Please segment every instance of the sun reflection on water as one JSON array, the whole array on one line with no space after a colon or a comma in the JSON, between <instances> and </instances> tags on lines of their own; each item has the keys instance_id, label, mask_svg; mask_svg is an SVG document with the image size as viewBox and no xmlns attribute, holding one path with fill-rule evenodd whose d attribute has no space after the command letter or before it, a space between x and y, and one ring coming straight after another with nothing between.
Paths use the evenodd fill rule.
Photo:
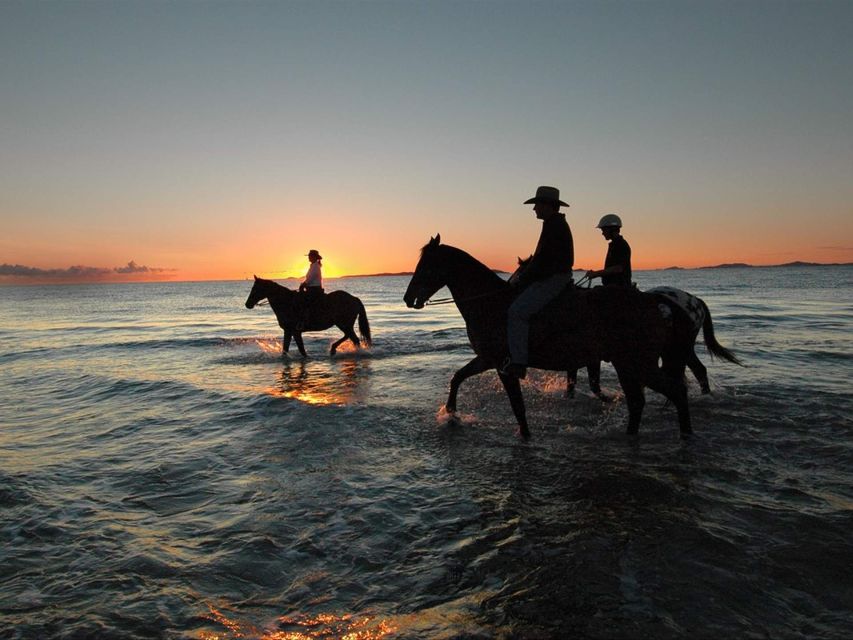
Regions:
<instances>
[{"instance_id":1,"label":"sun reflection on water","mask_svg":"<svg viewBox=\"0 0 853 640\"><path fill-rule=\"evenodd\" d=\"M255 638L259 640L329 640L333 639L348 640L377 640L396 632L397 628L388 620L371 615L363 615L322 613L314 615L297 614L279 617L276 621L277 629L264 631L249 623L243 623L229 617L212 605L208 604L209 614L203 617L225 628L228 631L203 631L196 637L200 640L231 640L235 638Z\"/></svg>"},{"instance_id":2,"label":"sun reflection on water","mask_svg":"<svg viewBox=\"0 0 853 640\"><path fill-rule=\"evenodd\" d=\"M356 360L337 360L330 363L316 363L308 366L305 362L286 365L278 374L276 384L267 389L267 393L273 396L293 399L312 405L345 405L351 403L358 385L360 362Z\"/></svg>"}]
</instances>

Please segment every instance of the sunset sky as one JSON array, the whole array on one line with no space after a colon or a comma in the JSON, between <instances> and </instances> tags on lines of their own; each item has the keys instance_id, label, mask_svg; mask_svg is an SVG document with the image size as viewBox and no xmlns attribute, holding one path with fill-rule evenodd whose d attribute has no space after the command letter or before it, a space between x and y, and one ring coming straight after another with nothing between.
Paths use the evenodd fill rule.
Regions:
<instances>
[{"instance_id":1,"label":"sunset sky","mask_svg":"<svg viewBox=\"0 0 853 640\"><path fill-rule=\"evenodd\" d=\"M541 226L523 203L541 183L560 187L575 238L576 267L600 268L607 245L594 227L602 213L618 212L633 251L635 269L742 262L772 264L792 261L853 262L853 2L760 1L420 2L19 2L1 0L0 22L0 282L149 279L240 279L255 273L274 278L304 275L308 248L321 250L326 276L412 270L421 246L435 233L493 267L512 270L517 256L532 252Z\"/></svg>"}]
</instances>

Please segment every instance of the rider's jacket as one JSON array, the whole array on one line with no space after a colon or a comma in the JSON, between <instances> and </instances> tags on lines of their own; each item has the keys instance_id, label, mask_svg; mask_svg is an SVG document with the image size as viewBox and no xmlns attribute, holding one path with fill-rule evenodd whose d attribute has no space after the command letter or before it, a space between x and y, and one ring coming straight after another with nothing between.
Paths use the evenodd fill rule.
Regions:
<instances>
[{"instance_id":1,"label":"rider's jacket","mask_svg":"<svg viewBox=\"0 0 853 640\"><path fill-rule=\"evenodd\" d=\"M564 214L556 212L544 221L536 249L530 262L522 272L519 278L519 285L524 286L536 281L544 279L558 273L571 273L574 259L573 238Z\"/></svg>"},{"instance_id":2,"label":"rider's jacket","mask_svg":"<svg viewBox=\"0 0 853 640\"><path fill-rule=\"evenodd\" d=\"M601 276L603 285L617 285L630 287L632 282L631 257L631 248L625 239L621 235L617 235L609 244L604 267L606 269L611 266L622 265L622 273Z\"/></svg>"}]
</instances>

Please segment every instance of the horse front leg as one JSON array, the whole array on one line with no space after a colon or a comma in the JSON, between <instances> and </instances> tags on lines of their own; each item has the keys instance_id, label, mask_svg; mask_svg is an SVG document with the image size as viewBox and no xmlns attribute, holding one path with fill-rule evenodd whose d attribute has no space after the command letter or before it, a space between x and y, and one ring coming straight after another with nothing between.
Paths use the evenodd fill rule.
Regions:
<instances>
[{"instance_id":1,"label":"horse front leg","mask_svg":"<svg viewBox=\"0 0 853 640\"><path fill-rule=\"evenodd\" d=\"M571 398L575 396L574 395L577 379L577 369L570 370L566 372L567 377L567 381L566 396Z\"/></svg>"},{"instance_id":2,"label":"horse front leg","mask_svg":"<svg viewBox=\"0 0 853 640\"><path fill-rule=\"evenodd\" d=\"M289 350L292 338L292 333L288 329L284 329L284 333L282 345L282 355L285 355Z\"/></svg>"},{"instance_id":3,"label":"horse front leg","mask_svg":"<svg viewBox=\"0 0 853 640\"><path fill-rule=\"evenodd\" d=\"M450 389L447 401L445 405L445 410L448 414L456 412L458 390L462 382L468 378L481 373L488 369L489 367L480 356L476 356L453 375L450 384Z\"/></svg>"},{"instance_id":4,"label":"horse front leg","mask_svg":"<svg viewBox=\"0 0 853 640\"><path fill-rule=\"evenodd\" d=\"M307 356L302 337L302 333L299 331L294 331L293 337L297 346L299 352L303 358Z\"/></svg>"},{"instance_id":5,"label":"horse front leg","mask_svg":"<svg viewBox=\"0 0 853 640\"><path fill-rule=\"evenodd\" d=\"M526 411L523 398L521 391L519 378L512 376L508 376L499 372L500 379L509 397L511 405L519 426L518 434L524 439L529 439L530 434L526 418Z\"/></svg>"},{"instance_id":6,"label":"horse front leg","mask_svg":"<svg viewBox=\"0 0 853 640\"><path fill-rule=\"evenodd\" d=\"M600 360L596 360L587 364L587 371L590 390L597 396L601 397L601 388L600 384L601 370L601 364Z\"/></svg>"},{"instance_id":7,"label":"horse front leg","mask_svg":"<svg viewBox=\"0 0 853 640\"><path fill-rule=\"evenodd\" d=\"M635 373L622 367L618 366L614 363L619 381L625 395L626 403L628 408L629 416L627 431L627 435L637 435L639 428L645 403L645 397L643 387Z\"/></svg>"}]
</instances>

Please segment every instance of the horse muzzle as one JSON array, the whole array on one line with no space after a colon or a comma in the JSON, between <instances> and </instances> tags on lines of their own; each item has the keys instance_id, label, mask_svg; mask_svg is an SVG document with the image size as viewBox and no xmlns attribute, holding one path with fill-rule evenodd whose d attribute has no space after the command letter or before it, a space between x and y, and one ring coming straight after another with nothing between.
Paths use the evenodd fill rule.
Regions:
<instances>
[{"instance_id":1,"label":"horse muzzle","mask_svg":"<svg viewBox=\"0 0 853 640\"><path fill-rule=\"evenodd\" d=\"M422 309L425 305L424 299L420 296L411 295L407 293L404 297L404 302L408 308Z\"/></svg>"}]
</instances>

